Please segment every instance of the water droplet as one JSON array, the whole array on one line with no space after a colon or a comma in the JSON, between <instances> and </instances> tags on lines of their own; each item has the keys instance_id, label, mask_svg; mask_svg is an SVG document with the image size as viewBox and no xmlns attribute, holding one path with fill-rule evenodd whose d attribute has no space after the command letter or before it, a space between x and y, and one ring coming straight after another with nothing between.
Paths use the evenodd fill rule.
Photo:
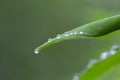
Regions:
<instances>
[{"instance_id":1,"label":"water droplet","mask_svg":"<svg viewBox=\"0 0 120 80\"><path fill-rule=\"evenodd\" d=\"M80 32L80 34L83 34L83 32Z\"/></svg>"},{"instance_id":2,"label":"water droplet","mask_svg":"<svg viewBox=\"0 0 120 80\"><path fill-rule=\"evenodd\" d=\"M69 36L71 34L64 34L64 36Z\"/></svg>"},{"instance_id":3,"label":"water droplet","mask_svg":"<svg viewBox=\"0 0 120 80\"><path fill-rule=\"evenodd\" d=\"M48 42L51 42L52 40L52 38L50 38L49 37Z\"/></svg>"},{"instance_id":4,"label":"water droplet","mask_svg":"<svg viewBox=\"0 0 120 80\"><path fill-rule=\"evenodd\" d=\"M38 54L39 52L36 48L34 51L35 54Z\"/></svg>"},{"instance_id":5,"label":"water droplet","mask_svg":"<svg viewBox=\"0 0 120 80\"><path fill-rule=\"evenodd\" d=\"M100 59L103 60L107 58L109 56L109 52L104 52L102 53L101 54Z\"/></svg>"},{"instance_id":6,"label":"water droplet","mask_svg":"<svg viewBox=\"0 0 120 80\"><path fill-rule=\"evenodd\" d=\"M110 52L109 50L110 55L114 55L119 49L120 51L120 47L117 45L113 45L110 50Z\"/></svg>"},{"instance_id":7,"label":"water droplet","mask_svg":"<svg viewBox=\"0 0 120 80\"><path fill-rule=\"evenodd\" d=\"M59 33L56 37L57 39L61 38L61 35Z\"/></svg>"},{"instance_id":8,"label":"water droplet","mask_svg":"<svg viewBox=\"0 0 120 80\"><path fill-rule=\"evenodd\" d=\"M66 34L68 34L68 32L63 33Z\"/></svg>"},{"instance_id":9,"label":"water droplet","mask_svg":"<svg viewBox=\"0 0 120 80\"><path fill-rule=\"evenodd\" d=\"M97 63L99 61L96 59L91 59L88 64L87 67L87 68L91 68L93 64Z\"/></svg>"},{"instance_id":10,"label":"water droplet","mask_svg":"<svg viewBox=\"0 0 120 80\"><path fill-rule=\"evenodd\" d=\"M79 80L79 74L77 73L73 76L73 80Z\"/></svg>"},{"instance_id":11,"label":"water droplet","mask_svg":"<svg viewBox=\"0 0 120 80\"><path fill-rule=\"evenodd\" d=\"M75 33L70 33L70 35L73 35Z\"/></svg>"},{"instance_id":12,"label":"water droplet","mask_svg":"<svg viewBox=\"0 0 120 80\"><path fill-rule=\"evenodd\" d=\"M111 50L115 50L116 51L120 50L120 46L116 45L113 45L111 48Z\"/></svg>"},{"instance_id":13,"label":"water droplet","mask_svg":"<svg viewBox=\"0 0 120 80\"><path fill-rule=\"evenodd\" d=\"M109 53L111 55L113 55L117 52L114 50L110 50Z\"/></svg>"},{"instance_id":14,"label":"water droplet","mask_svg":"<svg viewBox=\"0 0 120 80\"><path fill-rule=\"evenodd\" d=\"M77 32L72 33L75 34L77 34Z\"/></svg>"}]
</instances>

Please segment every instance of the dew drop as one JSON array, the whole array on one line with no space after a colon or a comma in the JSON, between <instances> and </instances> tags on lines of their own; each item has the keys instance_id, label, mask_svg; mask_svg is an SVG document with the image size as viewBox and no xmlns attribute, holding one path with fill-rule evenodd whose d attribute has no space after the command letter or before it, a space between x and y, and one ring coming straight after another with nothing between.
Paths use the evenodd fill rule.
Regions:
<instances>
[{"instance_id":1,"label":"dew drop","mask_svg":"<svg viewBox=\"0 0 120 80\"><path fill-rule=\"evenodd\" d=\"M77 73L73 76L73 80L79 80L79 74Z\"/></svg>"},{"instance_id":2,"label":"dew drop","mask_svg":"<svg viewBox=\"0 0 120 80\"><path fill-rule=\"evenodd\" d=\"M68 34L68 32L63 33L66 34Z\"/></svg>"},{"instance_id":3,"label":"dew drop","mask_svg":"<svg viewBox=\"0 0 120 80\"><path fill-rule=\"evenodd\" d=\"M110 55L114 55L119 49L120 51L120 47L117 45L113 45L110 50L110 52L109 50Z\"/></svg>"},{"instance_id":4,"label":"dew drop","mask_svg":"<svg viewBox=\"0 0 120 80\"><path fill-rule=\"evenodd\" d=\"M64 34L64 36L69 36L69 34Z\"/></svg>"},{"instance_id":5,"label":"dew drop","mask_svg":"<svg viewBox=\"0 0 120 80\"><path fill-rule=\"evenodd\" d=\"M39 52L36 48L34 51L35 54L38 54Z\"/></svg>"},{"instance_id":6,"label":"dew drop","mask_svg":"<svg viewBox=\"0 0 120 80\"><path fill-rule=\"evenodd\" d=\"M100 59L103 60L107 58L109 56L109 52L104 52L102 53L101 54Z\"/></svg>"},{"instance_id":7,"label":"dew drop","mask_svg":"<svg viewBox=\"0 0 120 80\"><path fill-rule=\"evenodd\" d=\"M58 39L62 38L61 37L61 35L59 34L55 37Z\"/></svg>"},{"instance_id":8,"label":"dew drop","mask_svg":"<svg viewBox=\"0 0 120 80\"><path fill-rule=\"evenodd\" d=\"M111 48L111 50L115 50L116 51L120 50L120 46L116 45L113 45Z\"/></svg>"},{"instance_id":9,"label":"dew drop","mask_svg":"<svg viewBox=\"0 0 120 80\"><path fill-rule=\"evenodd\" d=\"M52 40L52 38L50 38L49 37L48 42L51 42Z\"/></svg>"},{"instance_id":10,"label":"dew drop","mask_svg":"<svg viewBox=\"0 0 120 80\"><path fill-rule=\"evenodd\" d=\"M96 59L91 59L88 64L87 67L87 68L91 68L93 64L97 63L99 61Z\"/></svg>"},{"instance_id":11,"label":"dew drop","mask_svg":"<svg viewBox=\"0 0 120 80\"><path fill-rule=\"evenodd\" d=\"M74 32L74 34L77 34L77 32Z\"/></svg>"},{"instance_id":12,"label":"dew drop","mask_svg":"<svg viewBox=\"0 0 120 80\"><path fill-rule=\"evenodd\" d=\"M70 33L70 35L73 35L75 33Z\"/></svg>"},{"instance_id":13,"label":"dew drop","mask_svg":"<svg viewBox=\"0 0 120 80\"><path fill-rule=\"evenodd\" d=\"M111 55L113 55L117 52L114 50L110 50L109 53Z\"/></svg>"},{"instance_id":14,"label":"dew drop","mask_svg":"<svg viewBox=\"0 0 120 80\"><path fill-rule=\"evenodd\" d=\"M80 32L80 34L83 34L83 32Z\"/></svg>"}]
</instances>

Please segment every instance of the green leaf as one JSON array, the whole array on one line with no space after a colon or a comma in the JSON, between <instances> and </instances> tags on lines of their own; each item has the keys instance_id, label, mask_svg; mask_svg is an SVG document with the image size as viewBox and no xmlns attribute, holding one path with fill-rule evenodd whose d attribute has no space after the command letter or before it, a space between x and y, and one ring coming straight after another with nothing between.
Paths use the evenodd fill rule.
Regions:
<instances>
[{"instance_id":1,"label":"green leaf","mask_svg":"<svg viewBox=\"0 0 120 80\"><path fill-rule=\"evenodd\" d=\"M86 24L82 26L76 28L72 30L66 32L62 34L59 34L54 38L53 39L49 38L47 42L46 42L42 45L36 48L34 52L36 53L34 54L38 54L40 50L44 49L44 48L57 42L58 42L69 39L83 38L96 37L102 36L107 34L116 30L119 30L120 28L120 15L116 15L116 16L109 17L104 19L89 23L90 24Z\"/></svg>"},{"instance_id":2,"label":"green leaf","mask_svg":"<svg viewBox=\"0 0 120 80\"><path fill-rule=\"evenodd\" d=\"M88 69L85 69L87 70L83 72L80 77L79 80L98 80L101 76L105 75L105 73L116 66L120 64L120 51L117 51L119 52L115 52L117 53L109 57L104 60L98 61L96 64L92 65L92 67Z\"/></svg>"}]
</instances>

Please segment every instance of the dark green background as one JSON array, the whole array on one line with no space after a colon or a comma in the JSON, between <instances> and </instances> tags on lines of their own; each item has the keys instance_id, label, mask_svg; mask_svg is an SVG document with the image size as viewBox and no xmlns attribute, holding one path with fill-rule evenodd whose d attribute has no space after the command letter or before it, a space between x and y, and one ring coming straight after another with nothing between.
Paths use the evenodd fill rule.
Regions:
<instances>
[{"instance_id":1,"label":"dark green background","mask_svg":"<svg viewBox=\"0 0 120 80\"><path fill-rule=\"evenodd\" d=\"M75 73L78 73L84 69L90 59L99 57L100 53L109 49L110 46L118 44L120 45L120 31L117 31L108 35L99 38L87 39L81 39L64 41L53 45L41 51L39 55L35 55L34 53L34 49L41 44L45 42L48 38L52 38L56 36L58 34L60 34L66 31L74 28L83 24L100 19L106 17L118 14L120 13L120 0L15 0L17 1L11 0L3 0L5 1L0 1L0 80L72 80Z\"/></svg>"}]
</instances>

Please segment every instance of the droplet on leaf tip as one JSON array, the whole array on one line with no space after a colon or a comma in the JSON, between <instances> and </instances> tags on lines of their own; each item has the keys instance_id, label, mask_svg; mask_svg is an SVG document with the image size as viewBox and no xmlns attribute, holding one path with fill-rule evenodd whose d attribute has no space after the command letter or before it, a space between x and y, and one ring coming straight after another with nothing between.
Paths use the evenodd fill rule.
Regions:
<instances>
[{"instance_id":1,"label":"droplet on leaf tip","mask_svg":"<svg viewBox=\"0 0 120 80\"><path fill-rule=\"evenodd\" d=\"M39 52L36 48L34 51L35 54L38 54Z\"/></svg>"}]
</instances>

